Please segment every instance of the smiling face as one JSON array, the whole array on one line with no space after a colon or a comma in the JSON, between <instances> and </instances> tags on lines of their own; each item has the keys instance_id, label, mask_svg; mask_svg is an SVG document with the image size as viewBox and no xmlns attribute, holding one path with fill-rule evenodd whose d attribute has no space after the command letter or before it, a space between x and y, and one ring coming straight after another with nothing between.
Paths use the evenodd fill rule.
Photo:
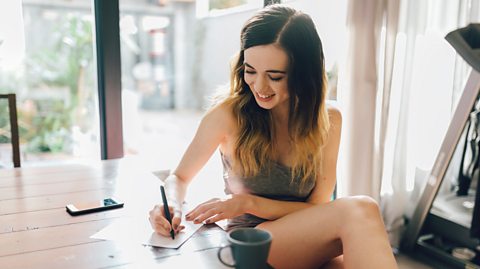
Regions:
<instances>
[{"instance_id":1,"label":"smiling face","mask_svg":"<svg viewBox=\"0 0 480 269\"><path fill-rule=\"evenodd\" d=\"M289 97L288 86L288 75L287 71L288 67L288 57L285 51L281 48L272 44L266 45L254 46L249 48L244 51L244 62L245 68L244 75L244 79L255 97L257 104L264 109L273 109L288 108L288 101Z\"/></svg>"}]
</instances>

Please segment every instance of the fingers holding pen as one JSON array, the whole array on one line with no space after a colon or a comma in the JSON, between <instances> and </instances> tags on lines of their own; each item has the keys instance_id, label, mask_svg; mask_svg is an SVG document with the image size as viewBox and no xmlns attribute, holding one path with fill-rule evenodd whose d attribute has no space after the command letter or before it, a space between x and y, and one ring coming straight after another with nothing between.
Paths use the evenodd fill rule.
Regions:
<instances>
[{"instance_id":1,"label":"fingers holding pen","mask_svg":"<svg viewBox=\"0 0 480 269\"><path fill-rule=\"evenodd\" d=\"M163 206L156 205L149 213L149 220L153 230L157 233L165 236L169 236L169 234L172 229L172 227L168 221L165 217L163 209Z\"/></svg>"},{"instance_id":2,"label":"fingers holding pen","mask_svg":"<svg viewBox=\"0 0 480 269\"><path fill-rule=\"evenodd\" d=\"M175 210L172 214L172 227L173 229L176 234L183 230L186 227L183 225L181 225L182 213L180 210Z\"/></svg>"},{"instance_id":3,"label":"fingers holding pen","mask_svg":"<svg viewBox=\"0 0 480 269\"><path fill-rule=\"evenodd\" d=\"M149 220L152 228L155 232L164 236L169 237L171 229L177 234L182 231L185 227L184 225L181 225L181 221L182 213L180 210L175 210L173 207L169 206L169 211L172 217L172 224L167 220L165 212L163 205L156 205L149 213Z\"/></svg>"}]
</instances>

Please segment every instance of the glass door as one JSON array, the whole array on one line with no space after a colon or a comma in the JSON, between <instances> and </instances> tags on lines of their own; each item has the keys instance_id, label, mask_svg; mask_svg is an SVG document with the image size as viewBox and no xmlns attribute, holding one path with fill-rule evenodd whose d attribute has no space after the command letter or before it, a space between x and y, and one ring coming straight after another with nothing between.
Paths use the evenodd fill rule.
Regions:
<instances>
[{"instance_id":1,"label":"glass door","mask_svg":"<svg viewBox=\"0 0 480 269\"><path fill-rule=\"evenodd\" d=\"M15 93L17 97L17 104L21 149L22 166L87 158L99 159L99 142L98 106L93 53L93 18L91 1L76 0L72 1L61 1L57 0L37 1L25 0L23 1L2 1L0 7L0 93ZM0 162L5 163L10 162L10 150L7 144L0 144ZM1 114L0 119L0 128L5 131L8 127L4 119L7 115ZM9 142L9 137L0 135L0 143ZM0 106L7 106L2 102Z\"/></svg>"}]
</instances>

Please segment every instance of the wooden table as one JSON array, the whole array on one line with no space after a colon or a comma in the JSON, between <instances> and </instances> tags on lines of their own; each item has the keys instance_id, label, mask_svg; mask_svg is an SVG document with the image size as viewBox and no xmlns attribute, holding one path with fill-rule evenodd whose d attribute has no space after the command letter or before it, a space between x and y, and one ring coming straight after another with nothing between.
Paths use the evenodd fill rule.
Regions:
<instances>
[{"instance_id":1,"label":"wooden table","mask_svg":"<svg viewBox=\"0 0 480 269\"><path fill-rule=\"evenodd\" d=\"M168 249L93 239L89 237L114 221L126 217L139 216L147 218L149 209L160 201L159 180L148 171L142 170L140 165L124 160L112 160L89 164L73 164L44 167L35 167L0 170L0 269L13 268L145 268L226 268L217 259L216 254L219 247L226 243L225 232L216 225L204 226L179 249ZM103 199L112 196L117 197L125 202L124 208L74 217L70 216L65 210L65 204Z\"/></svg>"}]
</instances>

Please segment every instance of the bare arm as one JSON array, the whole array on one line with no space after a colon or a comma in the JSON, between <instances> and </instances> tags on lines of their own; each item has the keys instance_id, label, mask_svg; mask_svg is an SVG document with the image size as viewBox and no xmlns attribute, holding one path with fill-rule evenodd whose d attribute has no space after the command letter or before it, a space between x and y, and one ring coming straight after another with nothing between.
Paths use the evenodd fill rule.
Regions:
<instances>
[{"instance_id":1,"label":"bare arm","mask_svg":"<svg viewBox=\"0 0 480 269\"><path fill-rule=\"evenodd\" d=\"M188 147L176 169L172 173L173 177L167 178L167 183L171 188L171 197L176 199L179 204L183 203L186 193L186 189L195 176L211 157L220 144L233 129L230 108L223 104L221 104L209 110L203 118L191 143ZM173 186L173 182L178 182L176 187Z\"/></svg>"},{"instance_id":2,"label":"bare arm","mask_svg":"<svg viewBox=\"0 0 480 269\"><path fill-rule=\"evenodd\" d=\"M342 119L341 112L335 106L329 106L328 112L330 121L330 127L327 144L324 149L323 172L317 179L315 188L308 201L313 204L325 203L330 201L337 181L337 164L341 135Z\"/></svg>"},{"instance_id":3,"label":"bare arm","mask_svg":"<svg viewBox=\"0 0 480 269\"><path fill-rule=\"evenodd\" d=\"M198 172L205 164L209 159L217 148L220 143L224 138L224 124L222 124L223 118L219 110L214 109L205 115L200 124L196 134L183 156L178 166L166 180L166 188L168 197L174 203L181 205L183 202L186 195L186 191L188 186Z\"/></svg>"},{"instance_id":4,"label":"bare arm","mask_svg":"<svg viewBox=\"0 0 480 269\"><path fill-rule=\"evenodd\" d=\"M183 156L179 164L172 174L168 176L165 182L167 195L172 216L172 227L168 222L163 211L163 206L157 204L150 212L150 222L153 229L158 233L168 237L171 227L178 233L182 215L181 208L185 198L188 186L192 179L205 164L224 138L230 126L225 111L227 108L220 105L209 111L203 118L192 141Z\"/></svg>"}]
</instances>

